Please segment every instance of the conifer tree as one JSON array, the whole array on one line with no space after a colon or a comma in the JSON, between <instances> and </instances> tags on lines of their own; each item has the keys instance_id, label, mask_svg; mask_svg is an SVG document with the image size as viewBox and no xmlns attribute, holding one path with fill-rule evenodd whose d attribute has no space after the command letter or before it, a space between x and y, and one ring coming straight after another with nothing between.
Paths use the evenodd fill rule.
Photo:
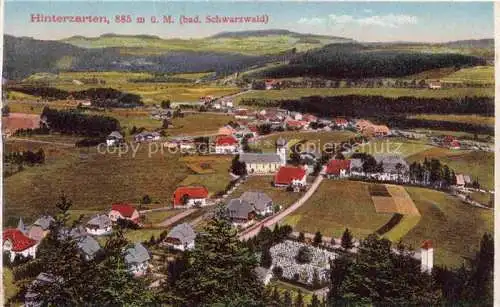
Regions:
<instances>
[{"instance_id":1,"label":"conifer tree","mask_svg":"<svg viewBox=\"0 0 500 307\"><path fill-rule=\"evenodd\" d=\"M287 289L284 293L283 298L283 306L292 306L293 303L290 291L288 290Z\"/></svg>"},{"instance_id":2,"label":"conifer tree","mask_svg":"<svg viewBox=\"0 0 500 307\"><path fill-rule=\"evenodd\" d=\"M341 246L345 249L350 249L354 247L352 234L351 233L348 228L346 228L342 236L341 241Z\"/></svg>"},{"instance_id":3,"label":"conifer tree","mask_svg":"<svg viewBox=\"0 0 500 307\"><path fill-rule=\"evenodd\" d=\"M304 307L304 301L303 297L302 290L299 289L299 290L296 297L295 298L295 302L294 306L297 307Z\"/></svg>"}]
</instances>

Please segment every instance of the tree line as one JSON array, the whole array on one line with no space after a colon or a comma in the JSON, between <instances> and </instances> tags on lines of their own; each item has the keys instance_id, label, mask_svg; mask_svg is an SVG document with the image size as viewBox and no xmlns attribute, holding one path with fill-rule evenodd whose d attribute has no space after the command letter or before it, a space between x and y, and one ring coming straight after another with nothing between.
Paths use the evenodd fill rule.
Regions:
<instances>
[{"instance_id":1,"label":"tree line","mask_svg":"<svg viewBox=\"0 0 500 307\"><path fill-rule=\"evenodd\" d=\"M119 130L120 126L117 119L107 116L83 114L75 110L58 110L45 107L42 112L41 117L47 124L51 131L54 131L66 134L72 134L93 137L106 136L113 131Z\"/></svg>"},{"instance_id":2,"label":"tree line","mask_svg":"<svg viewBox=\"0 0 500 307\"><path fill-rule=\"evenodd\" d=\"M140 106L144 105L140 96L136 94L127 93L111 88L94 88L78 91L68 91L52 87L19 86L20 87L13 87L12 90L35 96L41 97L48 100L63 100L72 98L79 100L90 100L92 105L98 107L124 107L122 108Z\"/></svg>"},{"instance_id":3,"label":"tree line","mask_svg":"<svg viewBox=\"0 0 500 307\"><path fill-rule=\"evenodd\" d=\"M263 107L278 107L297 112L310 113L320 116L375 117L382 115L427 114L475 114L487 116L494 116L494 100L489 97L479 97L441 98L405 97L399 97L395 98L380 96L354 95L346 95L342 96L330 96L326 97L318 96L303 97L299 99L277 100L272 100L257 98L244 98L241 103L245 105Z\"/></svg>"}]
</instances>

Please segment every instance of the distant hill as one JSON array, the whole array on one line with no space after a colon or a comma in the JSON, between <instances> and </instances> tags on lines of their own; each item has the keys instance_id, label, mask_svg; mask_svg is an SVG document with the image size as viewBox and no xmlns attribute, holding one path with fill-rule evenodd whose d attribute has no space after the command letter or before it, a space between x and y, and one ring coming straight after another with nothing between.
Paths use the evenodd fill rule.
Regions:
<instances>
[{"instance_id":1,"label":"distant hill","mask_svg":"<svg viewBox=\"0 0 500 307\"><path fill-rule=\"evenodd\" d=\"M270 29L268 30L254 30L244 31L222 32L211 36L211 38L240 38L255 37L278 36L287 36L299 38L304 38L327 39L334 40L353 41L352 39L343 37L331 36L311 34L306 34L294 32L288 30L282 29Z\"/></svg>"},{"instance_id":2,"label":"distant hill","mask_svg":"<svg viewBox=\"0 0 500 307\"><path fill-rule=\"evenodd\" d=\"M275 55L292 50L300 52L324 46L328 44L335 43L353 42L353 40L348 38L332 36L309 34L303 34L286 30L279 30L238 31L240 32L223 32L210 37L195 39L167 38L162 38L152 35L126 35L110 33L101 35L97 37L93 37L73 36L60 41L83 48L108 48L112 47L121 48L142 48L139 50L134 50L135 53L139 52L144 55L152 55L175 51L196 51L237 53L247 55ZM245 42L245 37L249 39L248 43Z\"/></svg>"},{"instance_id":3,"label":"distant hill","mask_svg":"<svg viewBox=\"0 0 500 307\"><path fill-rule=\"evenodd\" d=\"M453 48L490 48L494 49L494 39L478 39L476 40L465 40L453 41L441 44L441 45Z\"/></svg>"},{"instance_id":4,"label":"distant hill","mask_svg":"<svg viewBox=\"0 0 500 307\"><path fill-rule=\"evenodd\" d=\"M128 48L126 53L122 48L117 47L95 48L83 48L59 41L46 41L23 37L4 35L4 63L3 76L9 79L23 79L35 73L41 72L50 73L57 73L61 71L130 71L167 72L177 73L188 72L213 71L222 75L244 70L255 65L262 65L282 58L287 54L271 55L257 55L253 56L234 53L203 51L174 51L157 54L150 54L141 48Z\"/></svg>"},{"instance_id":5,"label":"distant hill","mask_svg":"<svg viewBox=\"0 0 500 307\"><path fill-rule=\"evenodd\" d=\"M309 76L342 79L354 79L388 77L403 77L434 69L452 67L456 69L460 68L486 64L486 60L482 58L468 55L453 53L440 53L416 52L409 49L393 50L379 46L368 46L357 43L346 43L342 44L331 44L318 49L310 50L296 55L285 65L262 70L250 75L250 77L269 78L285 78Z\"/></svg>"}]
</instances>

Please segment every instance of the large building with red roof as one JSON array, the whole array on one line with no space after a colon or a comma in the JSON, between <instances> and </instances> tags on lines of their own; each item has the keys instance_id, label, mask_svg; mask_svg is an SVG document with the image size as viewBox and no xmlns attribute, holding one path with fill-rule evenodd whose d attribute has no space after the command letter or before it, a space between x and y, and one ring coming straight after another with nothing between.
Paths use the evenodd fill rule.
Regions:
<instances>
[{"instance_id":1,"label":"large building with red roof","mask_svg":"<svg viewBox=\"0 0 500 307\"><path fill-rule=\"evenodd\" d=\"M226 135L221 135L216 138L215 143L215 152L218 154L235 154L239 153L239 143L237 139L235 137Z\"/></svg>"},{"instance_id":2,"label":"large building with red roof","mask_svg":"<svg viewBox=\"0 0 500 307\"><path fill-rule=\"evenodd\" d=\"M325 175L330 178L343 178L349 176L350 169L351 165L351 161L349 160L332 159L329 162L325 167Z\"/></svg>"},{"instance_id":3,"label":"large building with red roof","mask_svg":"<svg viewBox=\"0 0 500 307\"><path fill-rule=\"evenodd\" d=\"M274 180L274 186L289 186L291 185L296 186L306 186L306 181L307 173L305 168L301 167L291 166L282 166L275 175Z\"/></svg>"},{"instance_id":4,"label":"large building with red roof","mask_svg":"<svg viewBox=\"0 0 500 307\"><path fill-rule=\"evenodd\" d=\"M172 202L174 207L179 207L184 206L188 207L195 206L205 206L207 197L209 193L206 187L202 186L182 186L177 188L173 194L173 198Z\"/></svg>"},{"instance_id":5,"label":"large building with red roof","mask_svg":"<svg viewBox=\"0 0 500 307\"><path fill-rule=\"evenodd\" d=\"M13 261L17 255L21 255L25 257L29 256L35 258L36 256L36 251L38 244L37 240L32 239L25 235L22 231L18 229L10 228L3 231L3 251L10 253L10 260Z\"/></svg>"},{"instance_id":6,"label":"large building with red roof","mask_svg":"<svg viewBox=\"0 0 500 307\"><path fill-rule=\"evenodd\" d=\"M129 220L138 224L140 216L139 213L136 208L129 204L125 203L115 203L114 205L113 203L111 210L108 214L109 217L111 221L115 222L119 219L124 219Z\"/></svg>"}]
</instances>

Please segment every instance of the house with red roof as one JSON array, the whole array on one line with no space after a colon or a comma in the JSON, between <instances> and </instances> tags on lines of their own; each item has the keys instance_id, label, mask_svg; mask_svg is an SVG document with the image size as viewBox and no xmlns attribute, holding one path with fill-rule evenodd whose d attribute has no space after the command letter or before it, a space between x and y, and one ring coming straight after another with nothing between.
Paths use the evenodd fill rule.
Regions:
<instances>
[{"instance_id":1,"label":"house with red roof","mask_svg":"<svg viewBox=\"0 0 500 307\"><path fill-rule=\"evenodd\" d=\"M121 219L129 220L135 223L138 223L140 217L139 213L137 209L131 205L126 203L116 203L114 204L113 204L111 209L109 213L108 214L109 219L113 222L115 222Z\"/></svg>"},{"instance_id":2,"label":"house with red roof","mask_svg":"<svg viewBox=\"0 0 500 307\"><path fill-rule=\"evenodd\" d=\"M239 153L239 143L237 139L235 137L226 135L220 135L216 138L215 143L215 152L218 154L235 154Z\"/></svg>"},{"instance_id":3,"label":"house with red roof","mask_svg":"<svg viewBox=\"0 0 500 307\"><path fill-rule=\"evenodd\" d=\"M450 142L449 147L451 149L460 149L460 142L457 141L457 140L453 140L455 141Z\"/></svg>"},{"instance_id":4,"label":"house with red roof","mask_svg":"<svg viewBox=\"0 0 500 307\"><path fill-rule=\"evenodd\" d=\"M265 89L267 90L276 89L279 84L280 83L276 80L273 79L269 80L265 80Z\"/></svg>"},{"instance_id":5,"label":"house with red roof","mask_svg":"<svg viewBox=\"0 0 500 307\"><path fill-rule=\"evenodd\" d=\"M290 130L299 130L306 126L307 124L307 122L299 120L287 120L285 123L287 129Z\"/></svg>"},{"instance_id":6,"label":"house with red roof","mask_svg":"<svg viewBox=\"0 0 500 307\"><path fill-rule=\"evenodd\" d=\"M279 187L288 186L306 186L306 179L307 175L306 168L293 166L282 166L275 175L274 180L274 185Z\"/></svg>"},{"instance_id":7,"label":"house with red roof","mask_svg":"<svg viewBox=\"0 0 500 307\"><path fill-rule=\"evenodd\" d=\"M206 206L206 201L209 193L206 187L202 186L181 186L174 191L173 196L172 202L174 207L183 207L202 206Z\"/></svg>"},{"instance_id":8,"label":"house with red roof","mask_svg":"<svg viewBox=\"0 0 500 307\"><path fill-rule=\"evenodd\" d=\"M351 162L352 161L348 160L333 159L329 161L329 163L325 166L324 171L325 175L329 178L343 178L348 177L350 173Z\"/></svg>"},{"instance_id":9,"label":"house with red roof","mask_svg":"<svg viewBox=\"0 0 500 307\"><path fill-rule=\"evenodd\" d=\"M334 120L336 126L340 128L344 129L348 127L349 123L347 120L348 119L342 118L336 118L335 121Z\"/></svg>"},{"instance_id":10,"label":"house with red roof","mask_svg":"<svg viewBox=\"0 0 500 307\"><path fill-rule=\"evenodd\" d=\"M37 240L32 239L25 235L22 231L18 229L11 228L4 230L3 235L3 251L9 253L10 259L12 262L18 254L25 257L31 256L29 257L36 258L36 251L38 244Z\"/></svg>"}]
</instances>

